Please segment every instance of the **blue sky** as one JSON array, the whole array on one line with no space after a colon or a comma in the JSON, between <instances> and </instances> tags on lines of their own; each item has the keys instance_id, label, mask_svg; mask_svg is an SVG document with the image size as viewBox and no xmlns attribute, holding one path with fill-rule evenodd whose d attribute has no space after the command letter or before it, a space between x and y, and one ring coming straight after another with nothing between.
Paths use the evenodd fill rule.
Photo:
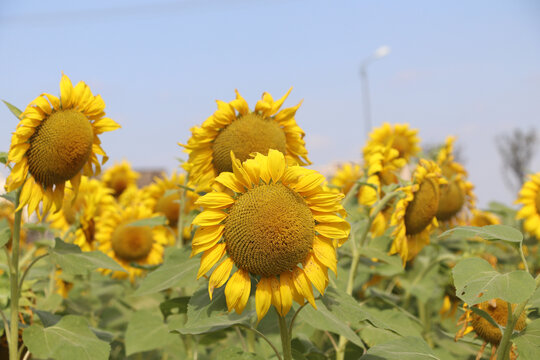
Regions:
<instances>
[{"instance_id":1,"label":"blue sky","mask_svg":"<svg viewBox=\"0 0 540 360\"><path fill-rule=\"evenodd\" d=\"M390 55L371 64L368 70L370 78L373 124L408 123L419 130L422 144L440 143L449 135L456 135L481 206L495 200L510 204L515 197L502 180L500 159L495 146L495 137L516 128L540 130L540 3L534 0L506 1L230 1L185 0L181 1L28 1L0 0L0 97L22 108L42 92L58 94L61 72L66 73L74 83L83 80L105 100L107 114L122 125L122 129L102 136L103 146L113 162L125 158L138 168L172 169L178 165L177 157L185 157L177 143L187 141L190 135L189 128L202 122L215 110L215 99L231 101L237 88L252 106L265 90L279 98L290 86L295 87L284 106L292 106L304 99L295 119L305 131L307 147L315 168L323 168L335 161L358 160L365 137L362 112L359 63L382 44L393 48ZM7 151L16 122L7 109L0 108L0 151ZM535 156L531 171L540 172L540 156Z\"/></svg>"}]
</instances>

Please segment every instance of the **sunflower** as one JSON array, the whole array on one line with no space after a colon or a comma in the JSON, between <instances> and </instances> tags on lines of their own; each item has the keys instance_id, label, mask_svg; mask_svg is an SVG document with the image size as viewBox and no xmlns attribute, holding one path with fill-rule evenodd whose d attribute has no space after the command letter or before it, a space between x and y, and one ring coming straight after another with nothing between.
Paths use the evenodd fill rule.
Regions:
<instances>
[{"instance_id":1,"label":"sunflower","mask_svg":"<svg viewBox=\"0 0 540 360\"><path fill-rule=\"evenodd\" d=\"M484 226L489 225L501 224L501 220L498 216L491 212L487 211L483 211L475 208L476 209L472 209L472 214L471 225L474 226L480 227Z\"/></svg>"},{"instance_id":2,"label":"sunflower","mask_svg":"<svg viewBox=\"0 0 540 360\"><path fill-rule=\"evenodd\" d=\"M105 170L103 174L102 180L105 186L113 190L113 195L118 199L126 192L132 194L137 188L136 182L140 175L138 172L132 170L130 163L124 159L121 163L116 163L111 167Z\"/></svg>"},{"instance_id":3,"label":"sunflower","mask_svg":"<svg viewBox=\"0 0 540 360\"><path fill-rule=\"evenodd\" d=\"M355 184L359 180L363 177L363 171L360 165L353 163L344 163L339 166L332 177L330 183L339 189L343 194L347 194Z\"/></svg>"},{"instance_id":4,"label":"sunflower","mask_svg":"<svg viewBox=\"0 0 540 360\"><path fill-rule=\"evenodd\" d=\"M446 139L445 144L440 150L437 157L437 163L441 169L443 175L448 183L441 185L439 204L436 216L439 221L445 227L456 225L467 225L469 222L469 218L472 210L475 206L475 196L473 192L474 186L467 179L468 174L462 165L454 161L453 148L455 137L450 136Z\"/></svg>"},{"instance_id":5,"label":"sunflower","mask_svg":"<svg viewBox=\"0 0 540 360\"><path fill-rule=\"evenodd\" d=\"M381 127L374 129L369 135L369 139L364 149L364 153L369 152L371 148L377 145L386 146L390 146L398 151L399 157L404 158L407 163L410 157L413 157L421 150L418 144L420 140L417 136L418 130L414 129L410 129L408 124L396 124L392 125L388 123L384 123Z\"/></svg>"},{"instance_id":6,"label":"sunflower","mask_svg":"<svg viewBox=\"0 0 540 360\"><path fill-rule=\"evenodd\" d=\"M262 99L256 103L254 111L250 111L247 102L236 90L236 99L228 103L217 101L218 109L215 113L204 121L201 127L193 127L191 136L186 145L180 144L189 155L189 159L183 166L189 173L191 183L197 185L199 189L208 190L214 178L222 172L232 172L232 166L230 154L231 150L239 160L244 161L248 159L250 154L257 152L266 155L270 149L276 149L285 155L289 163L298 163L302 165L306 165L311 163L307 157L307 152L303 138L305 134L301 128L297 125L294 117L301 103L291 108L279 110L292 88L280 99L275 102L269 93L263 93Z\"/></svg>"},{"instance_id":7,"label":"sunflower","mask_svg":"<svg viewBox=\"0 0 540 360\"><path fill-rule=\"evenodd\" d=\"M499 344L502 338L501 330L496 326L492 325L488 320L473 312L465 303L464 306L465 312L458 321L458 325L464 325L457 333L455 337L456 342L460 338L473 331L484 341L477 359L481 357L485 347L488 343L492 345L492 355L489 359L495 359L494 355ZM489 314L494 321L501 326L505 328L508 318L508 309L507 302L497 298L483 302L474 306ZM527 314L524 310L520 315L515 325L514 330L521 331L526 327ZM515 310L517 304L511 304L512 313ZM511 358L515 359L517 356L512 348L512 354Z\"/></svg>"},{"instance_id":8,"label":"sunflower","mask_svg":"<svg viewBox=\"0 0 540 360\"><path fill-rule=\"evenodd\" d=\"M224 260L215 268L209 279L209 293L211 298L214 289L226 284L225 293L228 309L241 313L245 307L251 291L251 277L258 280L255 293L256 311L259 320L263 318L272 303L281 316L286 316L292 305L292 299L303 305L305 299L315 307L312 285L323 295L328 282L327 268L337 272L336 247L348 238L350 225L336 213L345 213L340 203L343 194L324 191L321 185L325 178L315 171L296 165L288 167L284 156L280 151L271 149L267 156L258 154L242 163L232 155L233 173L223 172L215 180L214 191L203 196L196 202L205 209L192 221L199 226L192 241L192 256L203 252L198 277L203 276L225 256ZM234 265L238 270L230 277Z\"/></svg>"},{"instance_id":9,"label":"sunflower","mask_svg":"<svg viewBox=\"0 0 540 360\"><path fill-rule=\"evenodd\" d=\"M70 183L76 194L82 174L89 176L99 174L101 167L97 154L102 156L101 165L108 159L100 144L99 134L121 127L110 118L105 117L105 104L99 95L93 96L91 90L84 82L79 82L74 88L68 76L63 75L60 84L60 98L49 94L42 94L29 104L20 116L21 120L13 134L7 163L16 163L6 182L7 191L12 191L22 186L18 210L28 204L28 214L36 212L40 219L39 204L43 200L42 214L47 214L53 204L56 210L61 208L66 181Z\"/></svg>"},{"instance_id":10,"label":"sunflower","mask_svg":"<svg viewBox=\"0 0 540 360\"><path fill-rule=\"evenodd\" d=\"M107 211L97 220L95 237L99 244L99 250L103 252L115 260L126 269L128 273L117 271L113 272L112 278L123 278L128 277L132 283L136 277L143 275L144 270L138 267L131 266L132 262L139 265L156 265L162 263L163 257L164 247L173 242L172 233L166 228L162 226L146 226L130 225L134 222L138 220L148 219L156 215L149 208L142 206L136 206L127 208L116 207L116 209ZM105 269L101 271L105 274L111 273L111 270Z\"/></svg>"},{"instance_id":11,"label":"sunflower","mask_svg":"<svg viewBox=\"0 0 540 360\"><path fill-rule=\"evenodd\" d=\"M56 293L60 294L65 300L68 296L69 292L70 292L74 285L74 283L66 279L61 269L56 269L54 275L54 279L56 287ZM73 279L68 279L71 280Z\"/></svg>"},{"instance_id":12,"label":"sunflower","mask_svg":"<svg viewBox=\"0 0 540 360\"><path fill-rule=\"evenodd\" d=\"M180 209L180 204L181 186L185 184L186 175L174 172L169 178L165 173L161 178L155 177L153 183L142 190L142 203L156 213L160 213L166 216L170 227L177 231L177 225ZM184 215L186 215L195 208L194 201L198 198L198 194L192 191L185 191ZM183 229L184 238L191 236L189 226Z\"/></svg>"},{"instance_id":13,"label":"sunflower","mask_svg":"<svg viewBox=\"0 0 540 360\"><path fill-rule=\"evenodd\" d=\"M91 251L96 250L97 246L95 240L95 218L99 216L106 209L115 206L115 200L112 194L112 190L104 186L100 181L83 176L81 181L77 198L75 198L75 193L69 189L66 192L61 210L46 217L52 228L57 229L65 236L71 233L70 231L75 225L74 235L66 239L78 245L84 251Z\"/></svg>"},{"instance_id":14,"label":"sunflower","mask_svg":"<svg viewBox=\"0 0 540 360\"><path fill-rule=\"evenodd\" d=\"M432 228L438 226L435 215L438 207L439 199L439 185L446 182L441 176L441 171L437 164L432 161L421 159L413 175L413 184L401 188L405 196L397 201L393 214L391 215L390 226L396 226L391 235L394 239L390 250L390 254L399 253L405 263L415 257L422 248L429 243L429 238Z\"/></svg>"},{"instance_id":15,"label":"sunflower","mask_svg":"<svg viewBox=\"0 0 540 360\"><path fill-rule=\"evenodd\" d=\"M529 175L529 180L524 183L519 193L519 197L516 201L524 206L517 212L517 219L524 219L524 227L525 231L533 235L538 239L540 239L540 172L538 173Z\"/></svg>"}]
</instances>

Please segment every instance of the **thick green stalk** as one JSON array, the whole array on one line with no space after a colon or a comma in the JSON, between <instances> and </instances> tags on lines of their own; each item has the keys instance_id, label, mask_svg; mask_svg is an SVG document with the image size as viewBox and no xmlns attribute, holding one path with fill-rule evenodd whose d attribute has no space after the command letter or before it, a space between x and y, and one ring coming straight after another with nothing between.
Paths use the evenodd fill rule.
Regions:
<instances>
[{"instance_id":1,"label":"thick green stalk","mask_svg":"<svg viewBox=\"0 0 540 360\"><path fill-rule=\"evenodd\" d=\"M10 271L10 295L11 293L10 303L11 316L10 323L10 338L8 339L9 353L9 360L18 360L19 358L18 350L19 328L19 298L20 294L19 287L19 252L22 209L19 209L15 214L12 238L12 245ZM18 208L21 189L17 190L15 201L15 208Z\"/></svg>"},{"instance_id":2,"label":"thick green stalk","mask_svg":"<svg viewBox=\"0 0 540 360\"><path fill-rule=\"evenodd\" d=\"M292 360L291 336L288 329L285 318L280 315L278 316L281 339L283 352L283 360Z\"/></svg>"}]
</instances>

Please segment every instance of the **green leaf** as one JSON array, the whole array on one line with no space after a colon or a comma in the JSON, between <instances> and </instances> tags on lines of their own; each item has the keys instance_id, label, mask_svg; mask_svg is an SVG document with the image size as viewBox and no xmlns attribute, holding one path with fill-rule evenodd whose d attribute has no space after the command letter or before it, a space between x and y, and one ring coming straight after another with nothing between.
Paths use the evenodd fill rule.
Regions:
<instances>
[{"instance_id":1,"label":"green leaf","mask_svg":"<svg viewBox=\"0 0 540 360\"><path fill-rule=\"evenodd\" d=\"M432 351L425 341L423 339L416 337L405 337L385 343L377 345L369 349L366 354L361 357L360 360L379 360L383 359L390 360L434 360L439 359Z\"/></svg>"},{"instance_id":2,"label":"green leaf","mask_svg":"<svg viewBox=\"0 0 540 360\"><path fill-rule=\"evenodd\" d=\"M166 321L169 316L175 314L182 314L187 312L187 306L191 297L181 297L170 299L165 301L160 304L160 309L163 316ZM178 311L172 311L176 309Z\"/></svg>"},{"instance_id":3,"label":"green leaf","mask_svg":"<svg viewBox=\"0 0 540 360\"><path fill-rule=\"evenodd\" d=\"M8 243L12 236L11 231L10 225L7 219L8 218L4 218L0 219L0 247L2 247Z\"/></svg>"},{"instance_id":4,"label":"green leaf","mask_svg":"<svg viewBox=\"0 0 540 360\"><path fill-rule=\"evenodd\" d=\"M4 152L0 152L0 163L5 164L7 164L8 158L8 153Z\"/></svg>"},{"instance_id":5,"label":"green leaf","mask_svg":"<svg viewBox=\"0 0 540 360\"><path fill-rule=\"evenodd\" d=\"M467 238L479 236L487 240L501 240L516 243L521 243L523 240L523 234L518 230L512 227L503 225L487 225L482 227L464 226L456 227L446 231L439 236L439 238L450 236L454 236L458 237Z\"/></svg>"},{"instance_id":6,"label":"green leaf","mask_svg":"<svg viewBox=\"0 0 540 360\"><path fill-rule=\"evenodd\" d=\"M167 326L159 314L155 314L146 310L141 310L136 312L132 315L127 327L125 338L126 352L126 356L136 353L158 349L173 343L178 340L178 336L170 333Z\"/></svg>"},{"instance_id":7,"label":"green leaf","mask_svg":"<svg viewBox=\"0 0 540 360\"><path fill-rule=\"evenodd\" d=\"M73 315L67 315L60 320L56 325L45 328L40 325L34 324L25 329L23 333L23 339L24 343L28 348L32 355L38 358L52 358L58 360L106 360L109 358L110 346L105 342L98 339L88 326L87 320L82 317Z\"/></svg>"},{"instance_id":8,"label":"green leaf","mask_svg":"<svg viewBox=\"0 0 540 360\"><path fill-rule=\"evenodd\" d=\"M360 335L362 339L370 348L374 346L379 344L388 342L402 337L393 332L385 329L376 328L374 327L368 326L361 330Z\"/></svg>"},{"instance_id":9,"label":"green leaf","mask_svg":"<svg viewBox=\"0 0 540 360\"><path fill-rule=\"evenodd\" d=\"M241 324L248 325L250 318L254 315L255 311L244 310L242 314L238 314L234 312L228 313L224 291L224 286L214 291L212 300L209 299L207 287L206 285L194 293L189 302L187 312L187 320L184 326L180 328L173 329L173 331L183 334L199 334L216 331L222 329L230 327L236 324Z\"/></svg>"},{"instance_id":10,"label":"green leaf","mask_svg":"<svg viewBox=\"0 0 540 360\"><path fill-rule=\"evenodd\" d=\"M264 358L256 354L252 353L248 353L237 347L229 347L221 351L219 351L219 359L222 360L264 360Z\"/></svg>"},{"instance_id":11,"label":"green leaf","mask_svg":"<svg viewBox=\"0 0 540 360\"><path fill-rule=\"evenodd\" d=\"M190 258L190 249L185 248L183 249L174 249L165 259L163 264L157 269L149 274L146 278L142 280L140 286L134 293L135 297L154 293L177 286L180 287L190 284L196 281L196 276L200 261L198 257Z\"/></svg>"},{"instance_id":12,"label":"green leaf","mask_svg":"<svg viewBox=\"0 0 540 360\"><path fill-rule=\"evenodd\" d=\"M343 336L353 343L362 348L364 348L363 342L353 329L357 327L361 322L367 318L362 309L354 299L345 293L333 288L329 287L322 298L316 300L317 310L310 305L306 305L299 313L299 318L314 328L331 332Z\"/></svg>"},{"instance_id":13,"label":"green leaf","mask_svg":"<svg viewBox=\"0 0 540 360\"><path fill-rule=\"evenodd\" d=\"M132 222L127 225L132 226L138 226L136 227L143 226L150 226L150 227L167 225L168 220L165 216L161 215L150 218L144 219L143 219Z\"/></svg>"},{"instance_id":14,"label":"green leaf","mask_svg":"<svg viewBox=\"0 0 540 360\"><path fill-rule=\"evenodd\" d=\"M534 360L538 359L538 354L540 354L540 319L537 319L528 324L528 325L524 330L518 334L513 336L512 341L517 347L520 360Z\"/></svg>"},{"instance_id":15,"label":"green leaf","mask_svg":"<svg viewBox=\"0 0 540 360\"><path fill-rule=\"evenodd\" d=\"M454 284L456 288L456 295L470 306L492 299L498 298L511 303L519 303L529 298L533 293L535 289L535 282L530 273L520 270L513 271L509 273L502 274L494 270L493 268L487 261L480 258L470 258L460 261L453 269Z\"/></svg>"},{"instance_id":16,"label":"green leaf","mask_svg":"<svg viewBox=\"0 0 540 360\"><path fill-rule=\"evenodd\" d=\"M22 113L22 111L15 106L4 100L1 101L4 102L4 103L13 114L20 120L20 116Z\"/></svg>"},{"instance_id":17,"label":"green leaf","mask_svg":"<svg viewBox=\"0 0 540 360\"><path fill-rule=\"evenodd\" d=\"M55 242L55 247L50 249L49 251L54 262L60 266L66 273L74 275L83 275L90 271L100 268L110 269L114 271L119 271L126 272L117 262L100 251L82 252L78 245L66 243L56 237Z\"/></svg>"}]
</instances>

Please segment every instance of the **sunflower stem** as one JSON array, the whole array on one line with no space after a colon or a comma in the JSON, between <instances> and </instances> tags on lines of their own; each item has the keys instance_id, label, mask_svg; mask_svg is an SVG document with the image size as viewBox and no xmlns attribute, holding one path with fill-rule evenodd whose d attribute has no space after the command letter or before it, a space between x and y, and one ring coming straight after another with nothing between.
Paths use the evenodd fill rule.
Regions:
<instances>
[{"instance_id":1,"label":"sunflower stem","mask_svg":"<svg viewBox=\"0 0 540 360\"><path fill-rule=\"evenodd\" d=\"M185 178L184 183L180 190L180 197L179 202L180 200L179 207L180 207L179 212L177 223L177 235L176 244L178 248L182 248L184 245L183 233L183 229L184 225L183 226L185 215L184 217L185 205L186 190L185 188L187 184L188 177L186 174Z\"/></svg>"},{"instance_id":2,"label":"sunflower stem","mask_svg":"<svg viewBox=\"0 0 540 360\"><path fill-rule=\"evenodd\" d=\"M250 330L253 334L257 334L259 336L268 343L275 353L278 360L282 360L282 358L278 350L274 345L265 335L254 328L250 326L242 324L237 324L237 326L244 328L247 330Z\"/></svg>"},{"instance_id":3,"label":"sunflower stem","mask_svg":"<svg viewBox=\"0 0 540 360\"><path fill-rule=\"evenodd\" d=\"M522 240L519 244L519 252L521 257L522 263L523 261L525 271L530 272L529 269L526 259L524 255L523 248L523 242Z\"/></svg>"},{"instance_id":4,"label":"sunflower stem","mask_svg":"<svg viewBox=\"0 0 540 360\"><path fill-rule=\"evenodd\" d=\"M39 256L32 260L32 261L25 270L22 275L19 282L19 292L22 288L22 286L25 279L29 271L33 266L36 263L43 258L49 255L49 253L47 253Z\"/></svg>"},{"instance_id":5,"label":"sunflower stem","mask_svg":"<svg viewBox=\"0 0 540 360\"><path fill-rule=\"evenodd\" d=\"M283 360L292 360L291 338L291 334L289 332L288 327L286 323L285 317L284 317L280 315L278 316L280 332L282 344L283 354Z\"/></svg>"},{"instance_id":6,"label":"sunflower stem","mask_svg":"<svg viewBox=\"0 0 540 360\"><path fill-rule=\"evenodd\" d=\"M19 247L22 212L20 208L15 214L13 229L11 258L10 269L10 292L11 296L10 301L10 308L11 312L10 317L10 337L8 338L9 356L9 360L18 360L19 358L18 346L19 328L19 321L18 317L19 301ZM19 203L22 186L17 191L14 205L16 210L19 206Z\"/></svg>"}]
</instances>

